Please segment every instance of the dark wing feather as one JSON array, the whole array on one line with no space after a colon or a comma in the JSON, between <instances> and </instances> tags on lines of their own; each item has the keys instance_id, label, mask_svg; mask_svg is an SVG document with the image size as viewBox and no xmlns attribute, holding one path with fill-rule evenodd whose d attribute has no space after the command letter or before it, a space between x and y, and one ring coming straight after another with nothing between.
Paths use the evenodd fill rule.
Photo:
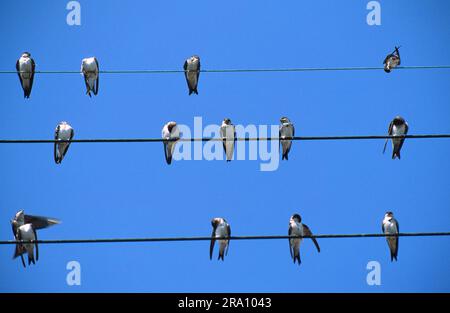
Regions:
<instances>
[{"instance_id":1,"label":"dark wing feather","mask_svg":"<svg viewBox=\"0 0 450 313\"><path fill-rule=\"evenodd\" d=\"M34 59L30 58L32 66L32 69L30 81L30 87L29 94L30 96L31 92L33 85L35 70L35 64Z\"/></svg>"},{"instance_id":2,"label":"dark wing feather","mask_svg":"<svg viewBox=\"0 0 450 313\"><path fill-rule=\"evenodd\" d=\"M391 121L390 125L389 123L388 134L390 136L392 136L393 125L393 121ZM384 148L383 151L383 155L385 152L386 148L389 138L387 138L385 142Z\"/></svg>"},{"instance_id":3,"label":"dark wing feather","mask_svg":"<svg viewBox=\"0 0 450 313\"><path fill-rule=\"evenodd\" d=\"M231 237L231 228L229 224L227 224L228 237ZM227 255L229 248L230 243L230 239L228 240L227 241L227 246L226 248L225 255Z\"/></svg>"},{"instance_id":4,"label":"dark wing feather","mask_svg":"<svg viewBox=\"0 0 450 313\"><path fill-rule=\"evenodd\" d=\"M307 236L313 236L311 231L307 225L303 224L304 234ZM318 252L320 252L320 248L316 239L317 238L311 237L312 240L316 247Z\"/></svg>"},{"instance_id":5,"label":"dark wing feather","mask_svg":"<svg viewBox=\"0 0 450 313\"><path fill-rule=\"evenodd\" d=\"M97 95L99 86L99 79L100 73L98 61L96 58L94 58L96 63L98 74L97 72L97 77L94 93L94 95Z\"/></svg>"},{"instance_id":6,"label":"dark wing feather","mask_svg":"<svg viewBox=\"0 0 450 313\"><path fill-rule=\"evenodd\" d=\"M169 158L168 149L168 142L165 141L163 144L164 149L165 159L168 165L169 164L170 166L171 162L171 158Z\"/></svg>"},{"instance_id":7,"label":"dark wing feather","mask_svg":"<svg viewBox=\"0 0 450 313\"><path fill-rule=\"evenodd\" d=\"M187 72L188 74L187 69L187 65L188 67L187 59L184 63L184 66L183 66L185 78L188 85L189 87L189 82Z\"/></svg>"},{"instance_id":8,"label":"dark wing feather","mask_svg":"<svg viewBox=\"0 0 450 313\"><path fill-rule=\"evenodd\" d=\"M58 163L57 154L57 148L58 144L56 141L54 144L54 157L55 163ZM58 125L55 131L55 137L54 135L55 140L58 140L59 134L60 126Z\"/></svg>"},{"instance_id":9,"label":"dark wing feather","mask_svg":"<svg viewBox=\"0 0 450 313\"><path fill-rule=\"evenodd\" d=\"M33 229L39 229L46 228L53 225L61 223L58 219L40 216L26 215L24 215L25 223L26 224L30 223L33 227Z\"/></svg>"},{"instance_id":10,"label":"dark wing feather","mask_svg":"<svg viewBox=\"0 0 450 313\"><path fill-rule=\"evenodd\" d=\"M395 251L394 251L396 258L398 254L399 244L399 238L397 235L396 240L396 244ZM400 233L398 221L395 218L395 223L397 230L398 233Z\"/></svg>"},{"instance_id":11,"label":"dark wing feather","mask_svg":"<svg viewBox=\"0 0 450 313\"><path fill-rule=\"evenodd\" d=\"M216 239L215 238L215 234L216 226L213 226L213 229L211 237L210 248L210 259L212 259L213 252Z\"/></svg>"},{"instance_id":12,"label":"dark wing feather","mask_svg":"<svg viewBox=\"0 0 450 313\"><path fill-rule=\"evenodd\" d=\"M34 227L32 228L34 233L35 239L36 243L35 241L36 255L36 262L39 258L39 252L38 245L37 241L38 241L37 233Z\"/></svg>"},{"instance_id":13,"label":"dark wing feather","mask_svg":"<svg viewBox=\"0 0 450 313\"><path fill-rule=\"evenodd\" d=\"M16 68L20 81L22 87L23 89L23 83L20 71L20 65L19 60L21 59L18 59L16 63Z\"/></svg>"},{"instance_id":14,"label":"dark wing feather","mask_svg":"<svg viewBox=\"0 0 450 313\"><path fill-rule=\"evenodd\" d=\"M197 77L197 84L198 86L200 71L201 69L200 60L198 62Z\"/></svg>"},{"instance_id":15,"label":"dark wing feather","mask_svg":"<svg viewBox=\"0 0 450 313\"><path fill-rule=\"evenodd\" d=\"M404 143L405 139L406 138L402 138L399 144L398 149L397 151L400 152ZM408 125L405 121L405 134L404 132L405 136L408 132Z\"/></svg>"},{"instance_id":16,"label":"dark wing feather","mask_svg":"<svg viewBox=\"0 0 450 313\"><path fill-rule=\"evenodd\" d=\"M399 48L397 47L395 47L395 51L397 56L399 60L398 66L399 65L401 65L401 60L399 52Z\"/></svg>"},{"instance_id":17,"label":"dark wing feather","mask_svg":"<svg viewBox=\"0 0 450 313\"><path fill-rule=\"evenodd\" d=\"M17 224L14 220L10 222L12 223L11 224L14 237L17 239L17 232L18 226L17 228Z\"/></svg>"},{"instance_id":18,"label":"dark wing feather","mask_svg":"<svg viewBox=\"0 0 450 313\"><path fill-rule=\"evenodd\" d=\"M293 258L294 257L293 254L293 247L291 245L290 238L288 238L289 244L289 248L291 257ZM292 230L293 229L289 226L288 232L288 236L291 236Z\"/></svg>"},{"instance_id":19,"label":"dark wing feather","mask_svg":"<svg viewBox=\"0 0 450 313\"><path fill-rule=\"evenodd\" d=\"M70 142L69 142L66 146L62 156L63 158L66 154L70 146ZM72 127L70 136L69 141L70 141L72 140L74 136L74 131Z\"/></svg>"}]
</instances>

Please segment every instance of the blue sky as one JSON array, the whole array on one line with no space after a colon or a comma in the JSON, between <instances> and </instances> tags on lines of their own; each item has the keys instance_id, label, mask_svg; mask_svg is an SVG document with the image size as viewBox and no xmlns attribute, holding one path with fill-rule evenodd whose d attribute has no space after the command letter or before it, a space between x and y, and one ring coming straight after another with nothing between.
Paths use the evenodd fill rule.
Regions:
<instances>
[{"instance_id":1,"label":"blue sky","mask_svg":"<svg viewBox=\"0 0 450 313\"><path fill-rule=\"evenodd\" d=\"M187 236L208 236L211 232L210 218L218 216L227 218L234 235L286 235L289 217L297 211L314 233L377 233L385 211L393 210L403 232L446 231L450 226L449 140L406 140L400 161L390 159L390 152L382 155L383 141L295 142L288 161L272 172L260 172L260 161L182 161L166 166L161 143L117 144L73 144L60 167L53 163L53 145L0 145L0 239L12 239L9 221L20 208L31 214L54 216L62 220L62 224L39 232L40 239ZM66 25L66 1L2 1L0 5L0 70L14 70L16 60L23 51L30 51L39 70L79 70L82 57L97 56L102 70L135 69L181 69L185 58L195 53L201 56L203 69L289 67L381 66L385 55L401 44L402 65L450 65L450 3L446 1L381 1L382 26L367 26L367 1L225 1L132 1L81 1L81 26ZM411 134L450 133L449 70L397 70L388 75L382 71L282 73L202 73L197 96L188 96L183 74L147 75L101 75L98 97L87 98L81 74L36 74L31 99L25 100L16 74L0 74L0 139L52 139L57 122L66 120L75 128L75 138L132 138L159 137L163 124L170 120L191 126L196 115L202 117L204 124L218 124L227 116L236 124L276 125L281 116L288 116L296 126L296 135L383 135L394 115L400 114L408 121ZM12 261L13 246L0 246L0 292L425 292L450 291L449 238L416 238L400 238L399 261L391 264L385 239L319 239L322 250L319 255L309 239L302 245L302 266L293 265L286 240L232 242L225 262L209 261L209 242L41 245L38 265L23 269L19 260ZM81 286L66 285L66 263L77 260L81 266ZM373 260L381 263L381 286L366 285L367 263Z\"/></svg>"}]
</instances>

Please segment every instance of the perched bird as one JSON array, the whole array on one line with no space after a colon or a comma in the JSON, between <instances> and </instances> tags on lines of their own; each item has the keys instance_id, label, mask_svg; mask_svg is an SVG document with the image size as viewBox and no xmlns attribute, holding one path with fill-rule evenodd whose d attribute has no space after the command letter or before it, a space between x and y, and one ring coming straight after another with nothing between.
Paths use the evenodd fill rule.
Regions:
<instances>
[{"instance_id":1,"label":"perched bird","mask_svg":"<svg viewBox=\"0 0 450 313\"><path fill-rule=\"evenodd\" d=\"M394 234L398 234L399 232L399 225L392 212L387 212L382 222L382 232L389 235ZM399 240L398 236L387 236L386 239L390 250L391 258L391 263L393 260L397 261L398 251Z\"/></svg>"},{"instance_id":2,"label":"perched bird","mask_svg":"<svg viewBox=\"0 0 450 313\"><path fill-rule=\"evenodd\" d=\"M312 233L308 226L302 223L301 215L295 214L291 216L289 223L289 227L288 236L312 236ZM290 253L292 258L295 264L297 259L299 266L301 262L300 255L300 245L303 239L304 238L289 238ZM311 238L316 247L318 252L320 252L320 248L317 241L313 236Z\"/></svg>"},{"instance_id":3,"label":"perched bird","mask_svg":"<svg viewBox=\"0 0 450 313\"><path fill-rule=\"evenodd\" d=\"M38 240L36 230L48 227L60 223L57 219L39 216L28 215L24 214L24 210L19 210L16 214L13 220L11 220L12 229L14 237L17 240L29 241L33 240L34 241ZM20 256L22 261L23 266L26 267L25 262L23 255L24 253L28 253L28 266L32 263L35 264L39 257L38 248L38 243L26 243L22 244L18 243L20 244L16 244L15 252L13 258L14 259ZM36 253L34 253L34 248L36 249Z\"/></svg>"},{"instance_id":4,"label":"perched bird","mask_svg":"<svg viewBox=\"0 0 450 313\"><path fill-rule=\"evenodd\" d=\"M57 126L55 130L55 140L59 140L58 141L62 140L67 141L65 140L71 141L74 135L74 131L72 127L66 122L62 120ZM54 159L56 164L60 164L62 161L69 148L70 144L70 142L55 142L54 147Z\"/></svg>"},{"instance_id":5,"label":"perched bird","mask_svg":"<svg viewBox=\"0 0 450 313\"><path fill-rule=\"evenodd\" d=\"M392 69L393 69L401 64L400 54L399 53L399 48L401 47L395 47L395 49L391 54L387 55L384 61L384 70L386 73L390 73Z\"/></svg>"},{"instance_id":6,"label":"perched bird","mask_svg":"<svg viewBox=\"0 0 450 313\"><path fill-rule=\"evenodd\" d=\"M285 140L282 138L291 138L295 136L295 130L294 126L287 117L282 117L280 120L279 135L280 139L280 144L282 148L282 160L288 160L288 155L291 149L292 144L292 140L287 139Z\"/></svg>"},{"instance_id":7,"label":"perched bird","mask_svg":"<svg viewBox=\"0 0 450 313\"><path fill-rule=\"evenodd\" d=\"M407 122L400 116L396 116L391 122L389 126L388 132L389 136L398 136L407 135L409 127ZM395 157L401 158L400 153L402 147L405 140L405 138L392 138L392 144L393 150L392 155L392 159L395 159ZM388 140L387 138L384 146L383 153L385 152Z\"/></svg>"},{"instance_id":8,"label":"perched bird","mask_svg":"<svg viewBox=\"0 0 450 313\"><path fill-rule=\"evenodd\" d=\"M231 230L230 226L224 218L213 218L211 222L213 229L211 238L210 249L210 259L212 259L215 242L217 239L219 242L219 254L218 259L224 261L224 256L227 255L229 247L229 239L219 239L222 238L229 238L231 235Z\"/></svg>"},{"instance_id":9,"label":"perched bird","mask_svg":"<svg viewBox=\"0 0 450 313\"><path fill-rule=\"evenodd\" d=\"M180 132L176 123L177 122L171 121L164 125L163 129L162 130L162 138L167 140L168 141L164 141L164 147L165 157L167 164L171 165L172 158L174 151L177 139L179 139L180 135Z\"/></svg>"},{"instance_id":10,"label":"perched bird","mask_svg":"<svg viewBox=\"0 0 450 313\"><path fill-rule=\"evenodd\" d=\"M231 161L233 157L235 142L236 135L235 126L234 126L229 118L225 118L222 123L221 127L220 128L220 135L223 140L223 147L226 154L226 158L227 162Z\"/></svg>"},{"instance_id":11,"label":"perched bird","mask_svg":"<svg viewBox=\"0 0 450 313\"><path fill-rule=\"evenodd\" d=\"M190 96L193 92L194 93L198 95L197 87L200 73L200 57L196 55L189 57L186 61L185 60L184 67L185 75L189 90L189 94Z\"/></svg>"},{"instance_id":12,"label":"perched bird","mask_svg":"<svg viewBox=\"0 0 450 313\"><path fill-rule=\"evenodd\" d=\"M24 93L24 98L29 98L31 93L35 71L35 63L31 56L30 52L24 52L21 56L16 63L16 68Z\"/></svg>"},{"instance_id":13,"label":"perched bird","mask_svg":"<svg viewBox=\"0 0 450 313\"><path fill-rule=\"evenodd\" d=\"M95 57L91 57L89 58L84 58L82 61L81 67L81 71L84 77L87 91L86 94L88 94L90 98L91 96L91 90L96 96L98 92L99 80L99 66L98 61Z\"/></svg>"}]
</instances>

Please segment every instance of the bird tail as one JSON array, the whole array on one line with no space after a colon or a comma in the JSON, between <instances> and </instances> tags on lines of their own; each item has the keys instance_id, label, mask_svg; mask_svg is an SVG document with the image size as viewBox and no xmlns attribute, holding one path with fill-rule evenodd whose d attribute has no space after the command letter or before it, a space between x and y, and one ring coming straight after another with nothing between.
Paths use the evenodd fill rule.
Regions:
<instances>
[{"instance_id":1,"label":"bird tail","mask_svg":"<svg viewBox=\"0 0 450 313\"><path fill-rule=\"evenodd\" d=\"M285 152L282 156L282 160L288 160L288 154L286 153Z\"/></svg>"},{"instance_id":2,"label":"bird tail","mask_svg":"<svg viewBox=\"0 0 450 313\"><path fill-rule=\"evenodd\" d=\"M396 157L400 160L401 159L400 152L401 151L398 151L394 150L392 155L392 159L395 159Z\"/></svg>"},{"instance_id":3,"label":"bird tail","mask_svg":"<svg viewBox=\"0 0 450 313\"><path fill-rule=\"evenodd\" d=\"M35 264L34 252L30 252L29 254L28 252L28 265L32 264L31 263Z\"/></svg>"}]
</instances>

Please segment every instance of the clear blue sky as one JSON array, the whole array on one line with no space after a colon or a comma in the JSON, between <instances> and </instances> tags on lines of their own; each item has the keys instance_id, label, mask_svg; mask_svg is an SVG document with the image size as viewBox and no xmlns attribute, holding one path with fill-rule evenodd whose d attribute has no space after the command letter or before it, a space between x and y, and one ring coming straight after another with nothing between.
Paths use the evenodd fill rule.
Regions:
<instances>
[{"instance_id":1,"label":"clear blue sky","mask_svg":"<svg viewBox=\"0 0 450 313\"><path fill-rule=\"evenodd\" d=\"M60 218L63 224L39 232L40 239L184 236L210 236L210 218L218 216L228 219L234 235L286 235L289 217L297 211L314 233L377 233L386 210L393 210L404 232L450 230L449 140L406 140L400 161L390 159L390 152L382 155L383 140L370 141L294 142L289 161L284 161L276 172L260 172L260 161L183 161L165 165L162 144L73 144L60 167L53 163L53 145L0 145L0 239L12 239L9 221L17 210ZM450 3L446 1L382 1L382 26L367 26L367 1L243 1L136 1L81 1L82 26L66 25L66 1L8 1L0 3L0 70L14 70L16 60L24 50L31 52L39 70L79 70L82 57L97 56L102 70L129 69L181 69L185 58L195 53L201 56L203 69L280 67L379 66L395 45L401 45L402 65L450 65ZM387 75L383 71L351 72L201 74L198 96L188 96L183 74L147 75L101 75L98 97L86 97L83 78L76 74L55 75L36 74L31 99L25 100L16 74L0 75L0 138L51 139L58 121L66 120L74 127L76 138L127 138L160 137L162 125L171 119L192 126L194 116L202 116L204 124L218 124L227 116L236 124L277 124L280 116L289 116L296 126L296 135L383 135L394 115L400 114L408 121L411 134L450 133L450 70L399 70ZM51 245L41 245L38 265L23 269L19 260L12 261L13 246L0 246L0 291L77 292L371 292L450 291L450 239L446 238L401 238L398 263L391 263L385 238L319 240L322 250L319 255L309 239L302 245L302 266L293 265L286 240L232 242L225 262L209 261L209 242ZM381 262L381 286L366 285L366 264L373 260ZM66 264L73 260L81 263L81 286L66 285Z\"/></svg>"}]
</instances>

